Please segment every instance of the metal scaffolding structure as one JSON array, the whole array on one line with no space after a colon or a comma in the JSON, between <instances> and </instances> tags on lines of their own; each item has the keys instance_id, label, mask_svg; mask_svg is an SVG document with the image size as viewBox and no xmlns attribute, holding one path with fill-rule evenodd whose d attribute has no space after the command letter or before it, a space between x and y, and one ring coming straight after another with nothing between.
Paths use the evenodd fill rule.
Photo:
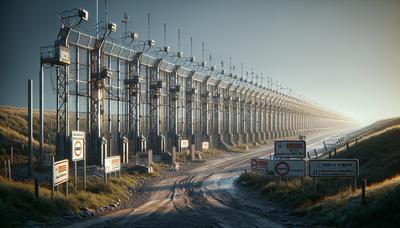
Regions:
<instances>
[{"instance_id":1,"label":"metal scaffolding structure","mask_svg":"<svg viewBox=\"0 0 400 228\"><path fill-rule=\"evenodd\" d=\"M89 164L102 164L105 157L122 154L123 143L128 143L130 161L148 149L153 149L153 155L160 156L176 147L179 152L182 140L189 140L189 145L194 144L199 151L203 142L208 142L211 147L223 148L250 143L264 143L268 140L289 137L321 130L345 126L351 123L351 119L322 107L243 78L231 73L216 72L214 68L207 68L204 61L199 65L194 64L194 58L189 65L181 61L171 61L171 59L181 58L182 54L174 55L168 54L169 48L164 48L165 55L157 55L147 52L145 48L141 51L129 48L107 40L105 35L97 38L67 26L63 26L54 45L41 48L41 69L47 64L56 68L57 86L57 155L59 159L69 157L69 142L71 131L77 130L86 132L87 159ZM44 81L44 73L42 69L40 78ZM150 40L143 45L153 46ZM43 131L41 131L41 142L43 142ZM40 111L43 113L43 103ZM43 97L43 85L41 93Z\"/></svg>"}]
</instances>

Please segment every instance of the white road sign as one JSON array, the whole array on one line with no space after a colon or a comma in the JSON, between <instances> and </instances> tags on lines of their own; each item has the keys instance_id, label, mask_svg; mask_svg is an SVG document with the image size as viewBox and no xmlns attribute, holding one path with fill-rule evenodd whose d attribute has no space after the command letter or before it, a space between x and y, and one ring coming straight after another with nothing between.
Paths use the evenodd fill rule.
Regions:
<instances>
[{"instance_id":1,"label":"white road sign","mask_svg":"<svg viewBox=\"0 0 400 228\"><path fill-rule=\"evenodd\" d=\"M69 175L69 163L68 159L63 159L65 160L58 161L53 163L53 186L56 186L67 181L68 181Z\"/></svg>"},{"instance_id":2,"label":"white road sign","mask_svg":"<svg viewBox=\"0 0 400 228\"><path fill-rule=\"evenodd\" d=\"M189 144L188 140L181 140L181 148L188 148Z\"/></svg>"},{"instance_id":3,"label":"white road sign","mask_svg":"<svg viewBox=\"0 0 400 228\"><path fill-rule=\"evenodd\" d=\"M79 131L72 131L71 139L72 141L72 161L84 160L85 147L84 143L85 137L85 132Z\"/></svg>"},{"instance_id":4,"label":"white road sign","mask_svg":"<svg viewBox=\"0 0 400 228\"><path fill-rule=\"evenodd\" d=\"M275 157L282 158L304 158L306 155L306 142L304 141L275 141Z\"/></svg>"},{"instance_id":5,"label":"white road sign","mask_svg":"<svg viewBox=\"0 0 400 228\"><path fill-rule=\"evenodd\" d=\"M120 156L113 156L105 158L104 167L105 165L105 172L106 174L114 172L120 171L121 167L121 160Z\"/></svg>"},{"instance_id":6,"label":"white road sign","mask_svg":"<svg viewBox=\"0 0 400 228\"><path fill-rule=\"evenodd\" d=\"M306 164L304 160L275 160L274 165L274 171L275 169L274 175L277 176L284 177L288 177L305 176L305 172L306 168L305 169Z\"/></svg>"},{"instance_id":7,"label":"white road sign","mask_svg":"<svg viewBox=\"0 0 400 228\"><path fill-rule=\"evenodd\" d=\"M202 149L209 149L209 142L202 142Z\"/></svg>"},{"instance_id":8,"label":"white road sign","mask_svg":"<svg viewBox=\"0 0 400 228\"><path fill-rule=\"evenodd\" d=\"M273 160L256 158L252 158L251 161L251 170L252 172L261 173L267 174L271 172L272 174L274 171L274 165Z\"/></svg>"},{"instance_id":9,"label":"white road sign","mask_svg":"<svg viewBox=\"0 0 400 228\"><path fill-rule=\"evenodd\" d=\"M359 163L358 159L327 159L323 160L317 159L319 160L309 160L309 175L312 177L358 177L359 173Z\"/></svg>"}]
</instances>

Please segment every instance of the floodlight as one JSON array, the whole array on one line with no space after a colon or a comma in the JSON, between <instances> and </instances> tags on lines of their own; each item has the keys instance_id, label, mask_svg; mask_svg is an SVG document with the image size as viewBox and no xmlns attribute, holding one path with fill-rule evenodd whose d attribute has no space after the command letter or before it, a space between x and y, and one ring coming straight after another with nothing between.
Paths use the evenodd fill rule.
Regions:
<instances>
[{"instance_id":1,"label":"floodlight","mask_svg":"<svg viewBox=\"0 0 400 228\"><path fill-rule=\"evenodd\" d=\"M89 14L87 10L80 8L78 11L78 16L83 20L88 21Z\"/></svg>"},{"instance_id":2,"label":"floodlight","mask_svg":"<svg viewBox=\"0 0 400 228\"><path fill-rule=\"evenodd\" d=\"M215 71L216 67L217 66L211 66L211 71Z\"/></svg>"},{"instance_id":3,"label":"floodlight","mask_svg":"<svg viewBox=\"0 0 400 228\"><path fill-rule=\"evenodd\" d=\"M155 44L155 40L149 40L148 39L147 44L149 47L153 47Z\"/></svg>"},{"instance_id":4,"label":"floodlight","mask_svg":"<svg viewBox=\"0 0 400 228\"><path fill-rule=\"evenodd\" d=\"M112 32L116 32L117 28L117 27L116 23L109 23L108 25L108 29Z\"/></svg>"},{"instance_id":5,"label":"floodlight","mask_svg":"<svg viewBox=\"0 0 400 228\"><path fill-rule=\"evenodd\" d=\"M201 66L204 67L206 66L206 62L204 61L202 61Z\"/></svg>"},{"instance_id":6,"label":"floodlight","mask_svg":"<svg viewBox=\"0 0 400 228\"><path fill-rule=\"evenodd\" d=\"M170 51L170 47L168 46L164 46L164 52L169 52Z\"/></svg>"},{"instance_id":7,"label":"floodlight","mask_svg":"<svg viewBox=\"0 0 400 228\"><path fill-rule=\"evenodd\" d=\"M195 61L195 57L193 55L191 58L190 56L190 61L193 62Z\"/></svg>"},{"instance_id":8,"label":"floodlight","mask_svg":"<svg viewBox=\"0 0 400 228\"><path fill-rule=\"evenodd\" d=\"M132 40L137 40L139 38L139 34L136 32L131 32L130 36Z\"/></svg>"},{"instance_id":9,"label":"floodlight","mask_svg":"<svg viewBox=\"0 0 400 228\"><path fill-rule=\"evenodd\" d=\"M177 54L178 58L182 58L183 56L183 52L178 52Z\"/></svg>"}]
</instances>

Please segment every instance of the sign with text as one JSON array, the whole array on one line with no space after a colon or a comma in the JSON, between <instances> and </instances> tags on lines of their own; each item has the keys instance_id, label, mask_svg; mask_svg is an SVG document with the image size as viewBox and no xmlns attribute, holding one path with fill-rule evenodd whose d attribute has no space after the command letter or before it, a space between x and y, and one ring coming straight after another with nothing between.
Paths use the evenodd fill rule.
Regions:
<instances>
[{"instance_id":1,"label":"sign with text","mask_svg":"<svg viewBox=\"0 0 400 228\"><path fill-rule=\"evenodd\" d=\"M358 159L326 159L322 160L318 159L319 160L309 160L309 176L312 177L358 177L359 173L359 163Z\"/></svg>"},{"instance_id":2,"label":"sign with text","mask_svg":"<svg viewBox=\"0 0 400 228\"><path fill-rule=\"evenodd\" d=\"M105 172L106 174L114 172L120 171L121 167L121 160L120 156L113 156L105 158L104 166L105 168Z\"/></svg>"},{"instance_id":3,"label":"sign with text","mask_svg":"<svg viewBox=\"0 0 400 228\"><path fill-rule=\"evenodd\" d=\"M76 161L83 160L84 158L85 148L84 144L85 136L85 132L81 131L72 131L71 139L72 143L72 161Z\"/></svg>"},{"instance_id":4,"label":"sign with text","mask_svg":"<svg viewBox=\"0 0 400 228\"><path fill-rule=\"evenodd\" d=\"M306 142L304 141L275 141L275 157L282 158L304 158L306 155Z\"/></svg>"},{"instance_id":5,"label":"sign with text","mask_svg":"<svg viewBox=\"0 0 400 228\"><path fill-rule=\"evenodd\" d=\"M65 160L58 161L53 163L53 186L56 186L63 183L68 181L69 177L69 163L68 159L63 159Z\"/></svg>"},{"instance_id":6,"label":"sign with text","mask_svg":"<svg viewBox=\"0 0 400 228\"><path fill-rule=\"evenodd\" d=\"M204 150L209 149L209 142L202 142L202 149L206 149Z\"/></svg>"},{"instance_id":7,"label":"sign with text","mask_svg":"<svg viewBox=\"0 0 400 228\"><path fill-rule=\"evenodd\" d=\"M273 169L271 170L271 167L273 167L273 163L272 160L266 159L256 158L252 158L251 161L251 170L252 172L268 174L270 171L273 171Z\"/></svg>"},{"instance_id":8,"label":"sign with text","mask_svg":"<svg viewBox=\"0 0 400 228\"><path fill-rule=\"evenodd\" d=\"M306 166L306 164L304 160L275 160L274 163L274 174L275 176L284 177L294 177L305 176Z\"/></svg>"},{"instance_id":9,"label":"sign with text","mask_svg":"<svg viewBox=\"0 0 400 228\"><path fill-rule=\"evenodd\" d=\"M181 148L183 149L184 148L188 148L189 144L188 140L181 140Z\"/></svg>"}]
</instances>

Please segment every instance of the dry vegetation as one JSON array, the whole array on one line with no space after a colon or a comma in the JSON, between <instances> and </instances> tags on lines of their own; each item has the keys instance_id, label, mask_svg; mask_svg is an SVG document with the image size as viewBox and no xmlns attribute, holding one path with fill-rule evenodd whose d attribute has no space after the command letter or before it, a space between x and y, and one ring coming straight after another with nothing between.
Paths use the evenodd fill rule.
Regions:
<instances>
[{"instance_id":1,"label":"dry vegetation","mask_svg":"<svg viewBox=\"0 0 400 228\"><path fill-rule=\"evenodd\" d=\"M14 146L14 162L17 164L26 162L26 158L28 141L28 114L26 109L10 107L0 107L0 160L9 159L9 154L10 146ZM44 127L45 135L45 144L44 146L46 153L50 153L54 152L55 133L55 112L49 111L44 113L45 123ZM35 110L33 114L33 132L34 138L33 143L34 151L38 152L39 146L39 142L37 141L39 134L39 113Z\"/></svg>"},{"instance_id":2,"label":"dry vegetation","mask_svg":"<svg viewBox=\"0 0 400 228\"><path fill-rule=\"evenodd\" d=\"M362 140L351 146L348 152L343 151L337 155L337 158L358 158L360 162L360 179L366 178L369 185L367 188L367 200L365 206L361 202L360 190L352 192L350 188L350 183L342 179L338 179L324 180L318 187L318 192L315 192L313 183L311 178L305 178L303 184L299 179L295 179L284 181L279 184L266 177L253 174L242 174L237 182L242 185L254 188L261 192L267 199L278 203L285 207L292 209L293 213L312 217L321 224L336 227L397 227L400 217L400 173L400 127L397 120L394 125L379 128L375 131L363 136Z\"/></svg>"}]
</instances>

